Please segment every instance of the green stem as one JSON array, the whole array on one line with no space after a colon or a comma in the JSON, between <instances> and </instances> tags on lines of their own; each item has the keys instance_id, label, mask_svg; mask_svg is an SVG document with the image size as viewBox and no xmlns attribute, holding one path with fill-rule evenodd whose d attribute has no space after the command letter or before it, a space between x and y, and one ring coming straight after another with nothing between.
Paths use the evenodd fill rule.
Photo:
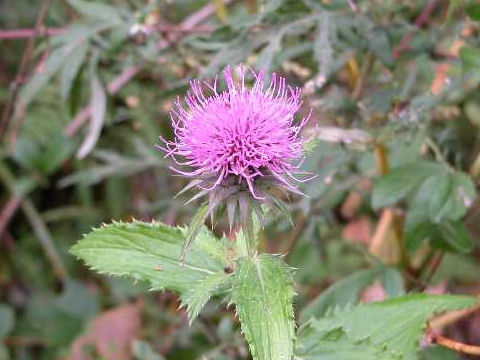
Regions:
<instances>
[{"instance_id":1,"label":"green stem","mask_svg":"<svg viewBox=\"0 0 480 360\"><path fill-rule=\"evenodd\" d=\"M243 256L253 257L257 254L258 248L258 239L255 233L254 220L251 212L247 217L246 221L243 225L237 237L237 243L240 251Z\"/></svg>"}]
</instances>

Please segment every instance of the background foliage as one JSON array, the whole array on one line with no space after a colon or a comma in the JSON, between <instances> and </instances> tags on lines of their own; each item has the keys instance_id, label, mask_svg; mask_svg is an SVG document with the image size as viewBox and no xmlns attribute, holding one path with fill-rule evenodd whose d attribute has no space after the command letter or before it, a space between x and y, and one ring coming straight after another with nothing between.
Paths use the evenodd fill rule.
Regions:
<instances>
[{"instance_id":1,"label":"background foliage","mask_svg":"<svg viewBox=\"0 0 480 360\"><path fill-rule=\"evenodd\" d=\"M330 346L345 351L331 358L397 359L399 349L414 357L425 321L439 310L469 306L471 302L419 303L423 295L415 295L403 303L387 300L384 312L395 322L414 310L421 322L403 323L404 327L374 330L352 326L344 319L357 316L360 323L369 323L373 305L344 308L349 304L396 297L407 292L478 294L480 273L478 258L480 202L476 196L480 168L479 35L480 5L468 0L394 1L297 0L220 1L74 0L4 0L0 2L0 108L2 112L0 155L0 359L106 358L167 359L248 359L250 355L232 308L225 309L215 283L228 275L228 266L194 249L194 258L213 272L211 293L193 299L188 284L169 286L150 282L150 276L173 282L179 274L141 252L124 257L132 262L104 270L116 274L131 273L139 281L95 275L67 251L89 229L111 221L158 220L171 225L187 225L199 204L185 205L186 197L174 197L185 184L181 178L173 177L162 154L154 148L159 134L172 136L168 113L176 96L184 94L192 77L209 79L228 64L244 63L285 75L290 83L304 88L304 111L314 110L305 136L312 136L305 168L319 176L302 186L307 197L292 196L288 209L294 224L284 217L272 218L260 233L260 248L270 254L284 253L286 262L296 269L292 274L286 271L268 291L279 292L278 303L289 303L279 290L293 276L296 293L293 306L299 330L295 353L298 359L328 359ZM446 328L449 335L466 342L480 343L479 315ZM432 346L420 352L420 359L459 359L457 354ZM281 273L274 257L262 254L262 263L269 272ZM228 236L228 222L221 217L213 230L217 237ZM205 235L204 246L224 253L223 245ZM248 263L241 272L253 285L258 280ZM247 304L256 294L233 293L236 302ZM417 342L403 343L397 334L412 331ZM186 281L204 276L188 268L181 276ZM89 262L107 266L101 252L94 252ZM176 290L182 299L169 292L145 292L149 287ZM18 29L37 31L33 50L29 56L30 33ZM92 234L100 238L109 228L103 227ZM244 333L254 338L256 323ZM174 261L181 245L170 249ZM198 313L210 295L218 295ZM42 9L49 10L36 28ZM198 319L190 325L187 314Z\"/></svg>"}]
</instances>

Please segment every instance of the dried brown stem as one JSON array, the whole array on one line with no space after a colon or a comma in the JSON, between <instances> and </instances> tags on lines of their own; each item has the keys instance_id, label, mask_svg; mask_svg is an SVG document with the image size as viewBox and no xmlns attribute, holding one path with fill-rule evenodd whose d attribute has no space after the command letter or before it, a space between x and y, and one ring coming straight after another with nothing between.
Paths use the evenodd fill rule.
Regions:
<instances>
[{"instance_id":1,"label":"dried brown stem","mask_svg":"<svg viewBox=\"0 0 480 360\"><path fill-rule=\"evenodd\" d=\"M2 209L1 213L0 214L0 236L2 236L8 225L11 219L20 205L22 200L19 196L15 195L12 195Z\"/></svg>"},{"instance_id":2,"label":"dried brown stem","mask_svg":"<svg viewBox=\"0 0 480 360\"><path fill-rule=\"evenodd\" d=\"M436 9L440 4L442 0L431 0L424 8L416 19L414 25L419 28L423 26L430 20L431 16ZM393 50L392 54L394 58L398 58L401 54L403 52L409 49L409 44L412 40L414 35L411 32L404 35L398 46Z\"/></svg>"},{"instance_id":3,"label":"dried brown stem","mask_svg":"<svg viewBox=\"0 0 480 360\"><path fill-rule=\"evenodd\" d=\"M433 344L436 344L443 347L448 348L457 352L470 355L480 355L480 346L469 345L450 339L439 334L434 331L429 327L426 333L428 341Z\"/></svg>"},{"instance_id":4,"label":"dried brown stem","mask_svg":"<svg viewBox=\"0 0 480 360\"><path fill-rule=\"evenodd\" d=\"M36 34L35 29L22 29L4 30L0 30L0 40L11 40L29 38L34 37L51 36L55 36L63 34L69 30L66 28L47 28L41 29Z\"/></svg>"},{"instance_id":5,"label":"dried brown stem","mask_svg":"<svg viewBox=\"0 0 480 360\"><path fill-rule=\"evenodd\" d=\"M193 31L203 21L215 13L215 7L211 2L198 11L185 18L176 28L182 29L182 32ZM141 67L132 66L125 69L119 76L112 80L112 82L108 84L107 90L110 95L114 95L115 94L141 71ZM64 133L67 137L71 137L77 133L88 120L90 116L90 107L88 105L79 112L78 112L71 123L64 128ZM169 46L169 41L163 41L156 49L160 51ZM229 3L233 0L224 0L225 5ZM180 31L177 35L181 33Z\"/></svg>"},{"instance_id":6,"label":"dried brown stem","mask_svg":"<svg viewBox=\"0 0 480 360\"><path fill-rule=\"evenodd\" d=\"M480 304L467 309L454 311L443 314L437 317L430 321L430 327L435 330L440 331L446 327L458 321L479 311L480 311Z\"/></svg>"},{"instance_id":7,"label":"dried brown stem","mask_svg":"<svg viewBox=\"0 0 480 360\"><path fill-rule=\"evenodd\" d=\"M51 0L45 0L42 5L37 18L33 35L29 39L24 51L16 77L12 85L12 88L10 94L10 98L3 111L0 126L0 141L3 137L6 134L15 103L16 101L20 86L28 71L33 53L36 37L40 32L51 4Z\"/></svg>"}]
</instances>

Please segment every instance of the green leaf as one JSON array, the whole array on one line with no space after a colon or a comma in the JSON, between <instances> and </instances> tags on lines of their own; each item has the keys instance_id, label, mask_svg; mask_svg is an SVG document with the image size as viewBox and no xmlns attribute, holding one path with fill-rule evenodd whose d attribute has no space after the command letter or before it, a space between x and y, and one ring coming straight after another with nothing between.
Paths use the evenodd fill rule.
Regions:
<instances>
[{"instance_id":1,"label":"green leaf","mask_svg":"<svg viewBox=\"0 0 480 360\"><path fill-rule=\"evenodd\" d=\"M94 148L100 136L101 130L102 130L106 112L107 99L105 90L100 80L95 73L91 80L91 96L90 103L91 113L88 132L77 152L77 157L81 159L85 158Z\"/></svg>"},{"instance_id":2,"label":"green leaf","mask_svg":"<svg viewBox=\"0 0 480 360\"><path fill-rule=\"evenodd\" d=\"M415 190L428 178L443 169L441 165L431 162L423 161L402 166L394 169L389 173L381 178L374 188L372 195L372 206L377 209L393 204L403 199Z\"/></svg>"},{"instance_id":3,"label":"green leaf","mask_svg":"<svg viewBox=\"0 0 480 360\"><path fill-rule=\"evenodd\" d=\"M205 203L200 206L189 224L185 239L180 256L180 262L182 266L185 260L187 254L192 244L195 240L200 230L204 227L204 223L208 215L209 211L209 203Z\"/></svg>"},{"instance_id":4,"label":"green leaf","mask_svg":"<svg viewBox=\"0 0 480 360\"><path fill-rule=\"evenodd\" d=\"M4 344L0 343L0 360L7 360L11 359L8 349Z\"/></svg>"},{"instance_id":5,"label":"green leaf","mask_svg":"<svg viewBox=\"0 0 480 360\"><path fill-rule=\"evenodd\" d=\"M45 143L41 143L32 139L24 137L21 138L16 142L14 156L15 160L27 169L36 171L42 174L51 174L60 167L71 154L73 150L73 145L62 133L55 136L51 136L50 141Z\"/></svg>"},{"instance_id":6,"label":"green leaf","mask_svg":"<svg viewBox=\"0 0 480 360\"><path fill-rule=\"evenodd\" d=\"M322 293L307 306L302 312L300 316L300 322L304 323L313 317L321 318L329 309L337 307L344 307L349 304L357 303L361 291L370 284L382 273L383 269L379 266L374 268L359 271L335 283Z\"/></svg>"},{"instance_id":7,"label":"green leaf","mask_svg":"<svg viewBox=\"0 0 480 360\"><path fill-rule=\"evenodd\" d=\"M154 351L149 343L145 342L146 341L135 340L132 345L132 351L135 359L138 360L165 360L164 357Z\"/></svg>"},{"instance_id":8,"label":"green leaf","mask_svg":"<svg viewBox=\"0 0 480 360\"><path fill-rule=\"evenodd\" d=\"M390 65L393 63L392 50L391 46L386 29L379 26L375 26L367 31L367 44L369 49L375 56L377 58L385 64Z\"/></svg>"},{"instance_id":9,"label":"green leaf","mask_svg":"<svg viewBox=\"0 0 480 360\"><path fill-rule=\"evenodd\" d=\"M294 294L293 281L290 270L280 258L274 255L262 254L255 257L246 257L239 260L237 269L234 274L231 297L236 307L236 311L240 320L242 329L250 348L253 359L258 360L291 360L293 351L294 319L292 300Z\"/></svg>"},{"instance_id":10,"label":"green leaf","mask_svg":"<svg viewBox=\"0 0 480 360\"><path fill-rule=\"evenodd\" d=\"M389 267L382 273L381 280L382 285L386 292L389 298L400 296L405 294L405 287L403 278L401 273L398 269Z\"/></svg>"},{"instance_id":11,"label":"green leaf","mask_svg":"<svg viewBox=\"0 0 480 360\"><path fill-rule=\"evenodd\" d=\"M122 21L120 14L115 7L109 6L102 2L93 1L75 0L67 0L68 4L72 6L76 11L87 17L95 18L105 20L105 21L120 22Z\"/></svg>"},{"instance_id":12,"label":"green leaf","mask_svg":"<svg viewBox=\"0 0 480 360\"><path fill-rule=\"evenodd\" d=\"M389 349L403 354L406 360L414 359L419 347L419 342L423 335L424 328L427 321L436 314L446 311L463 309L478 304L479 300L475 298L463 296L414 294L395 298L382 302L365 304L335 312L321 319L312 321L309 326L318 331L330 331L340 328L344 330L353 341L368 338L374 345L385 346Z\"/></svg>"},{"instance_id":13,"label":"green leaf","mask_svg":"<svg viewBox=\"0 0 480 360\"><path fill-rule=\"evenodd\" d=\"M106 274L132 277L138 280L148 282L153 289L159 290L168 289L183 294L198 282L213 274L223 273L226 266L227 250L224 244L219 241L205 228L200 231L196 242L192 245L189 256L181 270L179 260L182 247L185 237L185 229L170 227L161 223L144 223L140 222L120 223L116 222L94 230L88 234L71 249L72 253L87 263L92 268Z\"/></svg>"},{"instance_id":14,"label":"green leaf","mask_svg":"<svg viewBox=\"0 0 480 360\"><path fill-rule=\"evenodd\" d=\"M420 360L460 360L460 358L454 351L444 348L437 346L432 346L421 351L419 356Z\"/></svg>"},{"instance_id":15,"label":"green leaf","mask_svg":"<svg viewBox=\"0 0 480 360\"><path fill-rule=\"evenodd\" d=\"M454 220L458 220L465 215L468 208L473 201L475 194L475 186L469 176L461 172L451 173L446 171L442 173L431 177L422 184L419 190L418 199L427 199L427 204L420 201L414 202L411 206L417 206L428 209L428 214L431 220L438 223L445 219Z\"/></svg>"},{"instance_id":16,"label":"green leaf","mask_svg":"<svg viewBox=\"0 0 480 360\"><path fill-rule=\"evenodd\" d=\"M210 298L217 290L218 288L228 280L230 274L223 272L208 275L203 279L192 285L192 286L182 297L182 305L186 305L190 324L192 324L204 306Z\"/></svg>"},{"instance_id":17,"label":"green leaf","mask_svg":"<svg viewBox=\"0 0 480 360\"><path fill-rule=\"evenodd\" d=\"M468 15L472 20L476 21L480 21L480 4L469 4L465 10Z\"/></svg>"},{"instance_id":18,"label":"green leaf","mask_svg":"<svg viewBox=\"0 0 480 360\"><path fill-rule=\"evenodd\" d=\"M462 70L466 73L471 73L477 75L480 64L480 48L468 47L463 47L460 51L460 57L462 65Z\"/></svg>"},{"instance_id":19,"label":"green leaf","mask_svg":"<svg viewBox=\"0 0 480 360\"><path fill-rule=\"evenodd\" d=\"M451 221L446 219L439 223L434 223L429 219L424 217L419 211L409 211L407 215L405 231L405 245L408 251L412 252L418 249L425 241L429 240L434 247L443 250L465 253L470 252L473 248L473 242L465 226L462 221Z\"/></svg>"},{"instance_id":20,"label":"green leaf","mask_svg":"<svg viewBox=\"0 0 480 360\"><path fill-rule=\"evenodd\" d=\"M0 304L0 339L4 338L7 335L12 331L14 326L15 316L13 309L9 306L2 304Z\"/></svg>"},{"instance_id":21,"label":"green leaf","mask_svg":"<svg viewBox=\"0 0 480 360\"><path fill-rule=\"evenodd\" d=\"M327 332L318 332L311 328L307 328L301 332L295 352L296 355L295 360L385 360L402 360L401 355L388 350L387 347L373 344L368 339L360 340L353 340L348 337L345 331L341 329L337 329Z\"/></svg>"},{"instance_id":22,"label":"green leaf","mask_svg":"<svg viewBox=\"0 0 480 360\"><path fill-rule=\"evenodd\" d=\"M61 75L61 79L60 90L61 96L64 101L69 98L73 83L86 57L89 47L87 42L83 42L73 50L62 69Z\"/></svg>"},{"instance_id":23,"label":"green leaf","mask_svg":"<svg viewBox=\"0 0 480 360\"><path fill-rule=\"evenodd\" d=\"M22 105L26 107L33 99L37 94L52 78L60 69L72 53L77 48L77 43L70 43L54 50L51 54L46 62L42 71L36 73L32 78L22 89L19 95L19 99Z\"/></svg>"},{"instance_id":24,"label":"green leaf","mask_svg":"<svg viewBox=\"0 0 480 360\"><path fill-rule=\"evenodd\" d=\"M456 222L442 222L438 227L438 231L440 238L446 246L448 250L452 250L457 251L463 253L467 253L473 250L473 242L465 226L460 220ZM434 241L433 243L438 245L438 242Z\"/></svg>"}]
</instances>

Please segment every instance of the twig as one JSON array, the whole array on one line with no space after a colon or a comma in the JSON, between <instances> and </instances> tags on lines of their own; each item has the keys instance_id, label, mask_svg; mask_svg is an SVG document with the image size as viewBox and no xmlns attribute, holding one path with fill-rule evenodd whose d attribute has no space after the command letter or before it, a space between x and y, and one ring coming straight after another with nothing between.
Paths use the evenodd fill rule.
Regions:
<instances>
[{"instance_id":1,"label":"twig","mask_svg":"<svg viewBox=\"0 0 480 360\"><path fill-rule=\"evenodd\" d=\"M426 24L429 21L432 14L440 3L440 0L431 0L428 5L424 7L422 11L416 19L414 25L419 28ZM405 34L397 47L393 50L392 55L395 59L399 57L401 53L405 51L409 48L409 44L413 37L413 32L408 32L410 33Z\"/></svg>"},{"instance_id":2,"label":"twig","mask_svg":"<svg viewBox=\"0 0 480 360\"><path fill-rule=\"evenodd\" d=\"M21 201L21 207L32 227L44 251L47 258L51 264L54 272L58 279L62 281L62 282L68 278L66 270L53 242L51 235L38 212L31 201L26 198ZM15 181L14 177L6 167L0 164L0 175L9 190L13 193Z\"/></svg>"},{"instance_id":3,"label":"twig","mask_svg":"<svg viewBox=\"0 0 480 360\"><path fill-rule=\"evenodd\" d=\"M437 331L441 331L446 327L458 321L479 311L480 311L480 304L474 306L467 309L454 311L443 314L435 318L430 321L430 327Z\"/></svg>"},{"instance_id":4,"label":"twig","mask_svg":"<svg viewBox=\"0 0 480 360\"><path fill-rule=\"evenodd\" d=\"M16 195L12 195L2 209L1 213L0 214L0 237L2 236L10 221L13 216L20 205L21 203L21 199L20 197Z\"/></svg>"},{"instance_id":5,"label":"twig","mask_svg":"<svg viewBox=\"0 0 480 360\"><path fill-rule=\"evenodd\" d=\"M373 64L374 58L373 56L370 52L366 57L362 66L359 77L358 77L356 82L355 87L352 93L352 99L355 101L359 100L362 94L366 81L366 79L368 75Z\"/></svg>"},{"instance_id":6,"label":"twig","mask_svg":"<svg viewBox=\"0 0 480 360\"><path fill-rule=\"evenodd\" d=\"M425 278L424 283L427 285L431 280L437 271L445 255L445 251L441 251L440 253L436 255L432 261L432 264L428 273L426 277Z\"/></svg>"},{"instance_id":7,"label":"twig","mask_svg":"<svg viewBox=\"0 0 480 360\"><path fill-rule=\"evenodd\" d=\"M42 29L35 35L35 29L24 29L4 30L0 30L0 40L12 40L30 38L33 36L39 37L48 36L56 36L65 34L69 29L65 27L61 28L52 28ZM211 26L207 26L207 25L188 28L182 27L177 25L167 24L159 24L152 27L152 29L160 32L173 33L194 33L211 32L214 28Z\"/></svg>"},{"instance_id":8,"label":"twig","mask_svg":"<svg viewBox=\"0 0 480 360\"><path fill-rule=\"evenodd\" d=\"M3 339L4 344L10 346L19 346L23 347L28 346L44 346L49 345L48 341L43 338L31 337L10 337Z\"/></svg>"},{"instance_id":9,"label":"twig","mask_svg":"<svg viewBox=\"0 0 480 360\"><path fill-rule=\"evenodd\" d=\"M198 11L190 15L182 21L177 27L183 29L183 32L195 29L197 25L215 13L215 8L213 4L209 3ZM107 91L109 95L114 95L133 78L141 71L141 68L136 66L132 66L127 68L117 77L108 84ZM91 110L89 106L87 106L77 113L72 122L64 128L64 134L68 137L73 137L87 121L89 119ZM168 46L169 42L166 41L161 43L157 50L162 50ZM233 0L225 0L224 3L227 4Z\"/></svg>"},{"instance_id":10,"label":"twig","mask_svg":"<svg viewBox=\"0 0 480 360\"><path fill-rule=\"evenodd\" d=\"M41 244L47 258L51 264L54 272L58 279L64 282L68 277L65 267L55 247L51 234L41 218L39 213L30 200L26 199L22 203L22 209L30 223L35 233Z\"/></svg>"},{"instance_id":11,"label":"twig","mask_svg":"<svg viewBox=\"0 0 480 360\"><path fill-rule=\"evenodd\" d=\"M34 29L24 29L4 30L0 30L0 40L8 40L28 38L34 37L47 36L55 36L63 34L69 30L66 28L47 28L45 29L40 29L37 34Z\"/></svg>"},{"instance_id":12,"label":"twig","mask_svg":"<svg viewBox=\"0 0 480 360\"><path fill-rule=\"evenodd\" d=\"M354 0L347 0L347 2L350 8L354 13L358 13L359 11L358 7Z\"/></svg>"},{"instance_id":13,"label":"twig","mask_svg":"<svg viewBox=\"0 0 480 360\"><path fill-rule=\"evenodd\" d=\"M427 341L433 344L436 344L441 346L464 354L475 355L480 355L480 346L469 345L450 339L439 334L435 332L428 326L426 333Z\"/></svg>"},{"instance_id":14,"label":"twig","mask_svg":"<svg viewBox=\"0 0 480 360\"><path fill-rule=\"evenodd\" d=\"M12 110L16 101L16 100L20 86L28 70L30 61L32 57L36 38L40 31L51 4L51 0L45 0L42 5L37 18L34 33L29 39L22 57L17 75L12 85L9 101L7 103L3 111L0 126L0 142L7 131L9 122L12 114Z\"/></svg>"}]
</instances>

